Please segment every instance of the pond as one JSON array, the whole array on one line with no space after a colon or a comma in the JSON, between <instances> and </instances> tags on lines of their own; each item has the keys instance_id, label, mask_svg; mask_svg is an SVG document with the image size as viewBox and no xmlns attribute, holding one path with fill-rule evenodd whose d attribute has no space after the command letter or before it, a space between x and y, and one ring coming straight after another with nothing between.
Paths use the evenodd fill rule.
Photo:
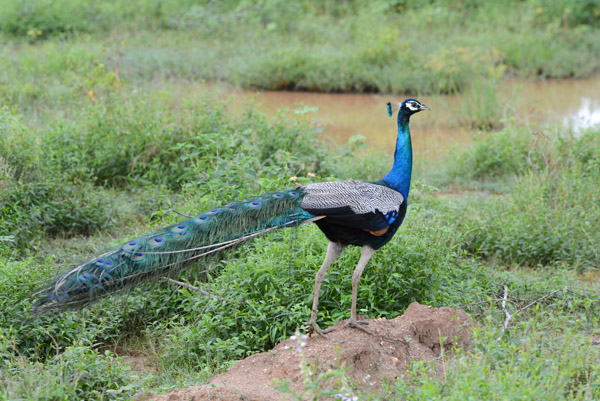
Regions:
<instances>
[{"instance_id":1,"label":"pond","mask_svg":"<svg viewBox=\"0 0 600 401\"><path fill-rule=\"evenodd\" d=\"M396 137L396 119L388 118L385 104L389 101L402 101L406 96L393 96L366 94L329 94L302 92L246 91L227 89L221 92L226 97L233 96L232 107L236 108L254 99L259 109L272 116L282 107L289 108L286 112L290 117L307 118L323 131L321 135L340 144L346 143L354 135L363 135L367 146L383 150L393 149ZM600 123L600 75L584 79L533 81L505 80L501 85L501 102L508 111L507 116L518 123L536 127L558 124L578 132ZM450 147L467 143L472 140L473 132L461 118L461 109L466 106L462 95L414 96L432 108L432 113L425 112L415 116L410 122L415 152L431 159L436 159Z\"/></svg>"},{"instance_id":2,"label":"pond","mask_svg":"<svg viewBox=\"0 0 600 401\"><path fill-rule=\"evenodd\" d=\"M184 91L217 93L219 97L231 99L231 111L243 109L245 104L254 101L258 109L270 116L275 115L280 108L286 108L285 114L290 118L306 118L319 128L324 138L343 145L353 136L362 135L364 143L369 147L386 151L393 149L396 139L396 119L387 117L386 102L391 101L401 101L408 97L414 97L431 107L432 111L418 114L411 121L411 131L415 155L422 160L437 161L450 148L471 142L475 131L465 123L461 115L466 103L463 95L445 95L423 96L408 95L341 94L274 91L257 91L234 89L216 84L204 84L200 88L193 85ZM584 79L533 81L511 80L502 81L499 99L506 111L506 118L533 128L557 125L571 129L576 133L596 125L600 125L600 74Z\"/></svg>"}]
</instances>

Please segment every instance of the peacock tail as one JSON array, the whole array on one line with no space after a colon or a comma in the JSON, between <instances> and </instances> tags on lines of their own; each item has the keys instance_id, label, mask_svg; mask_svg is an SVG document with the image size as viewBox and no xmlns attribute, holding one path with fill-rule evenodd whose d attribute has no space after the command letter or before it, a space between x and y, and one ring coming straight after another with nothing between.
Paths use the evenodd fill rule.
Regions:
<instances>
[{"instance_id":1,"label":"peacock tail","mask_svg":"<svg viewBox=\"0 0 600 401\"><path fill-rule=\"evenodd\" d=\"M294 226L319 219L316 216L302 209L300 205L305 194L304 190L300 188L270 193L236 202L205 212L195 217L135 239L110 250L95 258L60 274L49 282L49 284L34 294L38 299L31 312L37 313L49 310L81 306L107 295L130 288L157 277L175 273L183 267L236 246L255 237L278 228Z\"/></svg>"}]
</instances>

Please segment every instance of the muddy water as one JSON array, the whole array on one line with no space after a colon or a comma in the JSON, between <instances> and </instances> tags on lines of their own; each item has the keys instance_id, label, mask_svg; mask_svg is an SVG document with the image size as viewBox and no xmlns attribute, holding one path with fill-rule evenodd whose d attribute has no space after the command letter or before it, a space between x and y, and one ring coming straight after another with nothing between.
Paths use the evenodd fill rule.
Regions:
<instances>
[{"instance_id":1,"label":"muddy water","mask_svg":"<svg viewBox=\"0 0 600 401\"><path fill-rule=\"evenodd\" d=\"M364 135L367 146L385 150L393 148L396 137L396 119L388 118L385 104L389 101L402 101L406 96L392 96L361 94L328 94L297 92L258 92L225 90L223 94L234 97L232 107L237 107L254 99L261 109L269 115L273 115L282 107L288 108L287 114L291 117L306 118L322 129L322 135L342 144L355 135ZM557 124L570 127L577 132L600 123L600 75L588 79L523 82L508 80L503 83L501 99L509 119L514 119L517 123L540 126ZM433 96L418 96L419 100L431 107L433 111L420 113L411 119L411 129L415 153L431 160L443 155L448 148L471 142L473 134L461 118L461 108L465 108L465 99L460 96L437 95Z\"/></svg>"},{"instance_id":2,"label":"muddy water","mask_svg":"<svg viewBox=\"0 0 600 401\"><path fill-rule=\"evenodd\" d=\"M386 105L387 101L402 101L403 97L365 94L328 94L293 92L261 92L256 95L256 101L267 114L272 115L281 107L290 108L286 113L291 117L308 119L316 126L322 129L321 135L334 141L339 144L344 144L353 136L362 135L366 146L383 150L393 149L396 140L397 124L396 118L388 118ZM456 123L456 119L448 109L447 105L453 102L452 96L444 96L428 97L419 97L420 101L430 106L434 112L424 112L411 119L411 130L415 152L422 153L434 157L440 154L450 146L470 141L470 134L465 130L461 130ZM242 94L235 97L235 103L245 103L247 94Z\"/></svg>"}]
</instances>

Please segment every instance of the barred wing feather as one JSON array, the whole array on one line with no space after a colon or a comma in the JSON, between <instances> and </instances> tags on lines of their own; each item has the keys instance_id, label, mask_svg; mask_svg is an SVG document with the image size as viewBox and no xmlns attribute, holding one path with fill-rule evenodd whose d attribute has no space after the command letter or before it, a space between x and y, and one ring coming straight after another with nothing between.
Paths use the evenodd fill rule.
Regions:
<instances>
[{"instance_id":1,"label":"barred wing feather","mask_svg":"<svg viewBox=\"0 0 600 401\"><path fill-rule=\"evenodd\" d=\"M352 180L348 181L326 182L312 184L305 187L305 194L300 207L314 215L323 215L337 224L360 229L371 230L380 230L389 226L397 216L401 205L404 201L404 197L397 191L383 185L361 181Z\"/></svg>"}]
</instances>

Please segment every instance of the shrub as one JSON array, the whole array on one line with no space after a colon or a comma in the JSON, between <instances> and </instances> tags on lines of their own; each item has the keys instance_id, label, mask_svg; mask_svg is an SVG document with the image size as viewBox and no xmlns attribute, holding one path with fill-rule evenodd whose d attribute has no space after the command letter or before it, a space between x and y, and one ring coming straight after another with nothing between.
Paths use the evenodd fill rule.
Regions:
<instances>
[{"instance_id":1,"label":"shrub","mask_svg":"<svg viewBox=\"0 0 600 401\"><path fill-rule=\"evenodd\" d=\"M33 40L39 37L62 33L85 32L92 30L97 21L97 14L96 9L91 2L67 0L7 0L0 10L0 31L19 36L28 37Z\"/></svg>"},{"instance_id":2,"label":"shrub","mask_svg":"<svg viewBox=\"0 0 600 401\"><path fill-rule=\"evenodd\" d=\"M138 391L141 385L139 378L133 374L130 367L114 354L108 351L102 354L97 350L84 346L74 346L66 348L65 352L58 355L49 363L45 365L28 361L24 359L17 360L5 366L0 381L8 399L49 400L75 400L79 399L112 400L132 397Z\"/></svg>"},{"instance_id":3,"label":"shrub","mask_svg":"<svg viewBox=\"0 0 600 401\"><path fill-rule=\"evenodd\" d=\"M481 180L498 178L503 176L519 174L529 167L527 158L529 151L529 144L532 138L530 131L523 128L510 127L502 131L483 134L475 138L474 144L463 151L455 153L451 174L462 180L468 181L476 179Z\"/></svg>"},{"instance_id":4,"label":"shrub","mask_svg":"<svg viewBox=\"0 0 600 401\"><path fill-rule=\"evenodd\" d=\"M319 173L326 167L319 156L324 154L324 148L316 146L315 139L309 126L302 123L286 123L280 118L269 123L263 114L250 109L239 118L229 115L224 102L212 102L206 99L187 102L179 108L176 116L163 99L154 98L147 101L139 98L124 105L118 102L92 106L87 120L76 126L61 124L47 138L53 143L54 157L63 170L78 172L83 168L84 177L74 177L84 181L88 175L97 185L124 186L164 185L172 189L178 189L184 184L200 180L216 168L224 168L245 157L252 159L249 170L260 170L265 167L285 163L296 173L304 175L307 171Z\"/></svg>"},{"instance_id":5,"label":"shrub","mask_svg":"<svg viewBox=\"0 0 600 401\"><path fill-rule=\"evenodd\" d=\"M107 193L93 188L89 183L83 182L79 184L66 180L62 171L58 170L45 153L49 150L28 130L23 127L15 116L5 109L0 114L0 184L4 188L0 194L0 233L4 236L13 236L15 241L10 243L18 249L34 248L36 240L43 234L52 236L60 234L68 235L81 234L89 234L112 223L112 214L108 206ZM2 248L8 244L1 243Z\"/></svg>"},{"instance_id":6,"label":"shrub","mask_svg":"<svg viewBox=\"0 0 600 401\"><path fill-rule=\"evenodd\" d=\"M600 262L599 242L600 210L598 199L597 181L599 177L585 177L581 168L572 168L568 170L564 169L555 174L543 173L539 175L527 174L518 181L511 196L490 199L481 205L466 212L460 225L466 233L464 241L465 249L482 256L498 258L504 262L534 266L560 264L570 265L582 268L595 268Z\"/></svg>"},{"instance_id":7,"label":"shrub","mask_svg":"<svg viewBox=\"0 0 600 401\"><path fill-rule=\"evenodd\" d=\"M524 127L510 126L501 131L477 135L474 144L451 156L449 173L459 181L488 180L525 175L530 171L554 171L558 169L576 165L588 171L594 167L598 159L597 155L600 150L600 141L597 131L592 130L577 136L559 129L542 131L534 131Z\"/></svg>"},{"instance_id":8,"label":"shrub","mask_svg":"<svg viewBox=\"0 0 600 401\"><path fill-rule=\"evenodd\" d=\"M500 149L516 149L509 153L489 152L490 156L501 154L508 155L502 162L489 169L487 174L510 169L520 173L511 195L491 198L482 204L471 203L456 220L465 233L464 246L470 252L487 257L495 257L504 262L532 265L566 264L584 268L595 268L600 262L600 253L597 246L600 240L600 210L598 184L600 180L600 152L600 141L597 132L592 131L577 138L562 137L548 138L527 150L523 141L519 147L514 141L496 140L485 142L495 146L477 145L475 154L481 155L501 144ZM527 162L534 170L519 171Z\"/></svg>"},{"instance_id":9,"label":"shrub","mask_svg":"<svg viewBox=\"0 0 600 401\"><path fill-rule=\"evenodd\" d=\"M59 234L68 236L81 234L88 235L98 230L106 230L112 226L113 218L107 199L107 193L96 189L90 184L76 185L60 180L47 180L42 182L18 183L4 193L0 206L1 215L0 222L0 232L4 232L15 237L15 243L18 248L35 249L34 241L39 240L39 236L43 234L54 236Z\"/></svg>"}]
</instances>

